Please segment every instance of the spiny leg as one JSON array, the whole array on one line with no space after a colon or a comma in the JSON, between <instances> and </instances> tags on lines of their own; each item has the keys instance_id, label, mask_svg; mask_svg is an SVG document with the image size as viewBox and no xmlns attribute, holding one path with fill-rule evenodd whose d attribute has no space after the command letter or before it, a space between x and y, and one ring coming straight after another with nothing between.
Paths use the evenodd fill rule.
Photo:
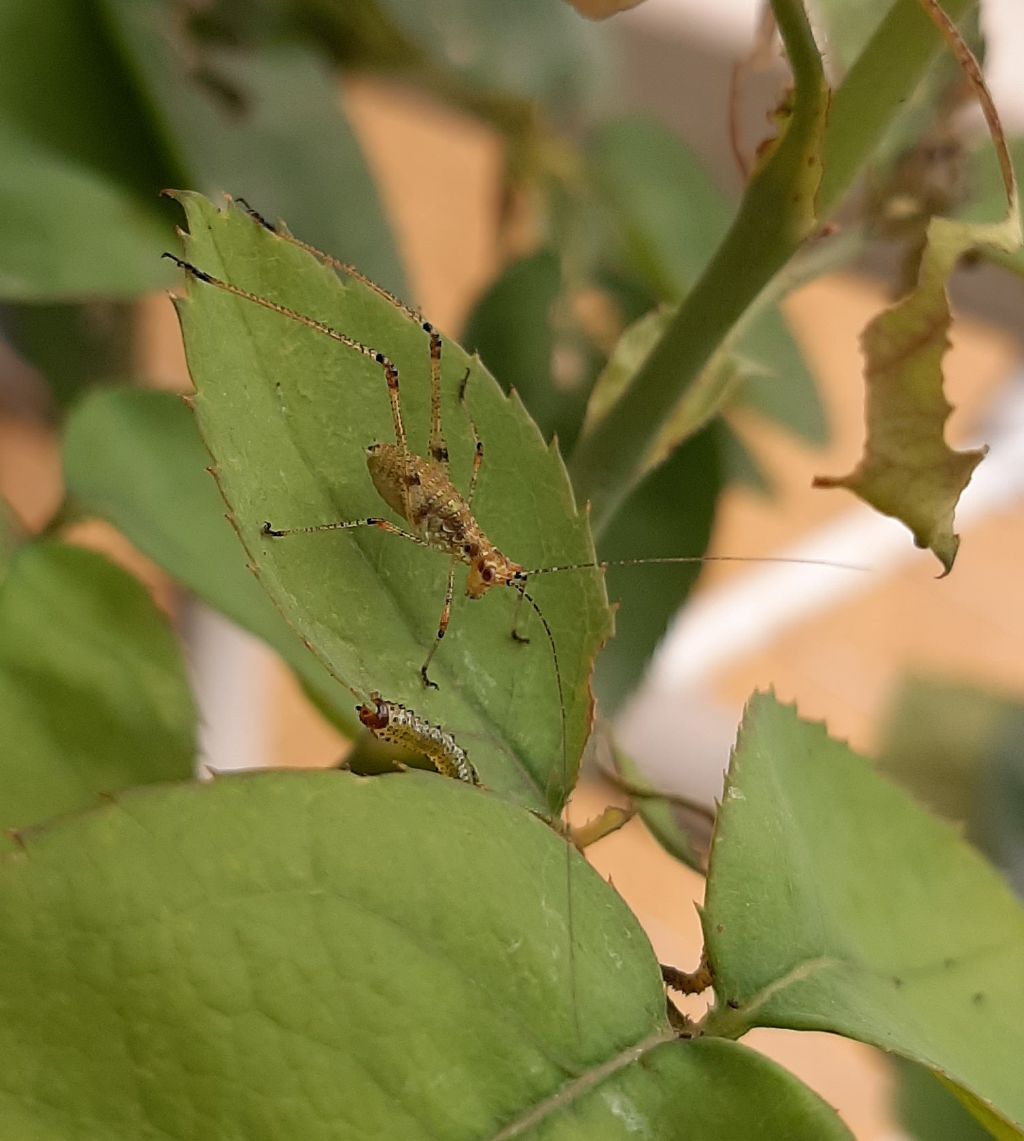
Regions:
<instances>
[{"instance_id":1,"label":"spiny leg","mask_svg":"<svg viewBox=\"0 0 1024 1141\"><path fill-rule=\"evenodd\" d=\"M264 522L260 532L270 537L277 538L298 534L323 532L327 531L353 529L363 527L372 527L408 540L420 546L429 547L429 544L419 537L398 527L386 519L378 517L368 517L361 519L346 521L336 521L320 524L281 529L273 528L269 522Z\"/></svg>"},{"instance_id":2,"label":"spiny leg","mask_svg":"<svg viewBox=\"0 0 1024 1141\"><path fill-rule=\"evenodd\" d=\"M253 220L282 240L305 251L325 265L358 281L382 298L416 324L428 335L431 383L431 427L428 453L434 461L441 464L447 472L449 455L441 420L441 366L442 344L439 333L429 321L424 320L421 314L407 305L387 290L370 279L355 267L293 236L287 229L272 224L258 212L243 198L234 199Z\"/></svg>"},{"instance_id":3,"label":"spiny leg","mask_svg":"<svg viewBox=\"0 0 1024 1141\"><path fill-rule=\"evenodd\" d=\"M283 305L222 280L169 253L162 254L193 278L307 327L330 338L363 355L381 368L386 379L397 443L401 450L408 451L399 398L399 376L397 368L386 355L352 338L323 322L299 313Z\"/></svg>"},{"instance_id":4,"label":"spiny leg","mask_svg":"<svg viewBox=\"0 0 1024 1141\"><path fill-rule=\"evenodd\" d=\"M510 636L514 642L523 645L528 645L530 642L530 638L519 633L519 627L523 597L523 593L517 591L517 598L514 606L512 628L511 626ZM525 574L521 579L524 585L527 580Z\"/></svg>"},{"instance_id":5,"label":"spiny leg","mask_svg":"<svg viewBox=\"0 0 1024 1141\"><path fill-rule=\"evenodd\" d=\"M484 446L479 434L475 421L469 409L465 398L471 368L467 367L459 387L459 401L470 427L474 442L474 451L471 476L466 502L471 508L473 502L478 478L484 455Z\"/></svg>"},{"instance_id":6,"label":"spiny leg","mask_svg":"<svg viewBox=\"0 0 1024 1141\"><path fill-rule=\"evenodd\" d=\"M420 670L424 687L437 689L438 685L429 679L428 668L439 646L445 635L449 623L454 591L454 579L458 558L453 558L450 563L447 580L445 598L435 638L430 650Z\"/></svg>"}]
</instances>

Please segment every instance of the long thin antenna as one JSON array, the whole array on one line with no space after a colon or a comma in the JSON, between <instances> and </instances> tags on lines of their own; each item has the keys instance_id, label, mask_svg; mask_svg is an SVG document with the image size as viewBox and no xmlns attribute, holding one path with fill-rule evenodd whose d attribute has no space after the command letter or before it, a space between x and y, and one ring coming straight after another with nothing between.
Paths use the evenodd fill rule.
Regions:
<instances>
[{"instance_id":1,"label":"long thin antenna","mask_svg":"<svg viewBox=\"0 0 1024 1141\"><path fill-rule=\"evenodd\" d=\"M567 719L565 698L556 643L550 626L540 607L521 582L513 580L508 583L521 597L527 601L541 622L550 646L559 704L561 749L561 772L563 809L570 796L568 762ZM568 938L570 989L570 999L577 1036L582 1042L582 1033L578 1005L578 995L576 975L576 958L574 938L574 916L572 882L572 859L571 842L566 836L566 911Z\"/></svg>"},{"instance_id":2,"label":"long thin antenna","mask_svg":"<svg viewBox=\"0 0 1024 1141\"><path fill-rule=\"evenodd\" d=\"M779 556L748 556L704 555L700 556L674 556L608 560L537 568L523 571L523 576L530 576L586 569L606 570L611 567L651 565L700 564L710 562L771 563L811 565L862 572L869 570L866 566L822 559Z\"/></svg>"}]
</instances>

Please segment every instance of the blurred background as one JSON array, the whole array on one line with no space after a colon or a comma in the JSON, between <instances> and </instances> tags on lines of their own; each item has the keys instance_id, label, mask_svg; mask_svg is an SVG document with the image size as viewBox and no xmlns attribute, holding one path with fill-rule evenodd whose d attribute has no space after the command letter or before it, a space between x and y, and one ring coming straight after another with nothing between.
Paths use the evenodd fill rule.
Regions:
<instances>
[{"instance_id":1,"label":"blurred background","mask_svg":"<svg viewBox=\"0 0 1024 1141\"><path fill-rule=\"evenodd\" d=\"M335 765L348 747L345 717L306 696L314 686L298 658L230 585L245 563L225 522L216 550L198 541L221 509L177 394L191 388L172 307L175 207L156 196L165 185L236 194L401 294L519 391L543 430L571 448L589 392L621 330L655 306L680 299L720 238L786 77L776 50L756 51L760 7L751 0L654 0L599 26L555 0L382 0L355 6L324 0L94 0L7 0L0 18L0 545L9 553L34 534L60 534L99 550L146 583L181 635L200 720L197 769ZM602 556L788 555L862 564L866 571L744 563L615 572L608 589L620 601L619 636L603 657L595 683L604 715L614 716L618 742L656 787L712 807L744 700L767 686L908 784L919 798L964 824L970 836L1024 888L1024 610L1017 587L1024 548L1023 266L970 265L957 275L953 343L947 365L951 444L992 448L960 502L960 557L948 579L897 522L879 517L844 492L811 490L811 478L850 470L864 438L859 330L894 296L907 254L932 210L998 217L999 204L977 115L959 99L955 74L939 67L916 104L915 134L892 143L787 297L764 308L736 351L734 396L726 415L687 440L634 494L601 543ZM976 1136L928 1077L895 1074L875 1051L825 1036L759 1030L749 1040L796 1071L840 1110L859 1139ZM591 852L643 920L662 960L692 968L699 957L701 877L669 858L636 821ZM1024 133L1024 14L1016 0L989 0L971 30L1011 136ZM828 62L838 74L889 5L864 1L817 5ZM618 794L594 774L575 801L581 819Z\"/></svg>"}]
</instances>

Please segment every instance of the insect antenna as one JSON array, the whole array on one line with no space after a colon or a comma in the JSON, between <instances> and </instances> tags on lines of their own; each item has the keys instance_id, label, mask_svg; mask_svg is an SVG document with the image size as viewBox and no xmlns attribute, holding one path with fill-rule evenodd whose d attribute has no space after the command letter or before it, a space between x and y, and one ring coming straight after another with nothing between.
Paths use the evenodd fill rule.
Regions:
<instances>
[{"instance_id":1,"label":"insect antenna","mask_svg":"<svg viewBox=\"0 0 1024 1141\"><path fill-rule=\"evenodd\" d=\"M699 556L672 556L607 560L536 568L523 571L523 577L588 569L606 570L612 567L621 567L645 565L667 565L700 564L711 562L770 563L793 565L809 565L855 571L867 571L867 567L861 565L822 559L784 556L752 556L703 555Z\"/></svg>"},{"instance_id":2,"label":"insect antenna","mask_svg":"<svg viewBox=\"0 0 1024 1141\"><path fill-rule=\"evenodd\" d=\"M536 601L521 582L514 579L508 583L519 596L529 604L539 619L545 632L551 652L553 669L555 676L560 718L561 798L563 810L570 794L566 708L564 690L555 639L549 623ZM572 881L572 870L573 846L570 832L566 825L564 838L566 845L566 918L568 934L568 962L570 985L570 1000L577 1039L582 1042L582 1032L579 1013L576 973L576 951L574 939L574 915Z\"/></svg>"}]
</instances>

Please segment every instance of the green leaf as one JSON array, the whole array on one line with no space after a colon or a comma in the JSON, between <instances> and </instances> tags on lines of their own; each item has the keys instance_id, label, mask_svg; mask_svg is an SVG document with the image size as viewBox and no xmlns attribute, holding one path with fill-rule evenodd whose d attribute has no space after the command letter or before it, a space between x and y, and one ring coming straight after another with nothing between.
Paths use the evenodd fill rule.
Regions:
<instances>
[{"instance_id":1,"label":"green leaf","mask_svg":"<svg viewBox=\"0 0 1024 1141\"><path fill-rule=\"evenodd\" d=\"M365 449L371 443L395 439L381 367L317 331L195 281L179 310L197 396L195 412L240 536L264 587L336 677L364 698L374 689L456 734L473 735L473 759L485 784L535 805L561 802L589 730L591 703L588 680L594 654L607 636L610 618L598 572L543 576L529 587L553 629L565 698L567 772L563 772L561 712L552 656L543 628L525 606L521 618L529 645L512 642L513 592L469 605L458 596L447 636L430 669L441 689L424 693L418 672L437 628L449 558L372 529L275 539L260 534L264 520L284 529L377 515L384 507L365 470ZM456 394L468 367L467 403L486 449L474 507L477 521L501 548L528 568L594 561L586 518L577 514L558 451L546 445L516 398L504 396L477 361L446 341L443 368L443 414L455 484L467 490L474 442ZM403 313L357 283L346 286L306 254L235 210L221 214L195 194L181 196L189 221L187 259L205 270L329 324L392 358L402 375L401 404L412 450L426 452L429 399L427 338Z\"/></svg>"},{"instance_id":2,"label":"green leaf","mask_svg":"<svg viewBox=\"0 0 1024 1141\"><path fill-rule=\"evenodd\" d=\"M1024 913L1000 877L947 825L932 818L819 725L801 722L794 711L763 695L754 698L744 719L719 815L711 857L704 923L708 952L715 975L716 1005L708 1019L707 1032L737 1036L754 1025L832 1031L923 1063L974 1096L1007 1122L1024 1123L1024 1096L1017 1063L1024 1046Z\"/></svg>"},{"instance_id":3,"label":"green leaf","mask_svg":"<svg viewBox=\"0 0 1024 1141\"><path fill-rule=\"evenodd\" d=\"M478 354L506 390L514 389L521 395L532 416L547 434L557 430L562 441L567 409L575 411L579 401L570 399L554 382L551 375L555 336L552 326L552 312L562 293L562 276L558 255L552 248L546 248L509 265L476 302L466 324L463 340L468 350ZM574 435L579 420L571 429Z\"/></svg>"},{"instance_id":4,"label":"green leaf","mask_svg":"<svg viewBox=\"0 0 1024 1141\"><path fill-rule=\"evenodd\" d=\"M71 0L10 0L0 10L0 40L6 49L0 83L0 259L0 297L21 300L71 301L94 295L124 298L174 281L173 271L158 258L172 238L168 212L156 198L162 186L191 183L219 193L227 187L249 195L262 210L285 212L309 237L339 250L397 288L402 276L361 152L339 109L335 80L315 51L284 42L252 50L213 50L190 35L189 20L160 0L100 0L84 5ZM74 220L65 205L75 202Z\"/></svg>"},{"instance_id":5,"label":"green leaf","mask_svg":"<svg viewBox=\"0 0 1024 1141\"><path fill-rule=\"evenodd\" d=\"M943 429L952 409L943 392L942 360L949 346L948 333L952 320L946 291L947 281L960 258L979 245L989 244L1009 252L1021 247L1021 225L1015 192L1007 221L982 226L935 217L930 223L915 290L871 321L861 337L865 358L867 440L863 457L855 469L845 477L816 477L815 487L844 487L883 513L896 517L911 530L916 546L930 548L948 573L953 567L960 539L954 532L954 507L986 449L957 452L946 445Z\"/></svg>"},{"instance_id":6,"label":"green leaf","mask_svg":"<svg viewBox=\"0 0 1024 1141\"><path fill-rule=\"evenodd\" d=\"M896 1093L896 1107L901 1127L915 1141L988 1141L993 1136L961 1102L954 1092L947 1088L927 1068L899 1059L894 1059L894 1067L898 1082ZM1004 1137L1015 1138L1021 1135L1005 1125Z\"/></svg>"},{"instance_id":7,"label":"green leaf","mask_svg":"<svg viewBox=\"0 0 1024 1141\"><path fill-rule=\"evenodd\" d=\"M109 389L86 396L68 417L62 450L65 479L69 491L83 508L110 521L140 549L179 582L276 650L310 690L320 708L341 726L350 729L356 725L351 692L338 684L302 643L248 569L244 550L225 516L225 503L208 471L210 458L201 441L193 417L182 399L173 394L133 389Z\"/></svg>"},{"instance_id":8,"label":"green leaf","mask_svg":"<svg viewBox=\"0 0 1024 1141\"><path fill-rule=\"evenodd\" d=\"M706 871L708 842L711 832L709 818L694 805L684 804L677 798L660 793L648 780L634 760L613 741L611 748L615 771L622 780L622 789L630 796L639 816L662 848L680 862L702 874Z\"/></svg>"},{"instance_id":9,"label":"green leaf","mask_svg":"<svg viewBox=\"0 0 1024 1141\"><path fill-rule=\"evenodd\" d=\"M94 811L23 836L24 850L0 862L0 906L8 919L0 928L3 1082L0 1086L0 1137L54 1141L85 1135L117 1141L205 1137L284 1139L521 1137L600 1141L638 1136L731 1138L761 1135L805 1141L851 1138L831 1109L792 1076L742 1046L722 1041L677 1042L667 1022L659 971L644 934L614 891L540 821L483 792L423 774L366 779L343 773L223 777L208 785L130 792ZM573 956L564 907L568 852L573 893Z\"/></svg>"},{"instance_id":10,"label":"green leaf","mask_svg":"<svg viewBox=\"0 0 1024 1141\"><path fill-rule=\"evenodd\" d=\"M600 558L612 560L678 556L696 560L691 563L673 565L610 567L606 575L609 598L622 605L615 618L616 635L598 660L595 686L603 711L610 712L636 687L650 658L670 622L696 582L702 568L699 561L709 542L717 500L725 479L714 432L706 430L688 440L642 482L602 536L599 545Z\"/></svg>"},{"instance_id":11,"label":"green leaf","mask_svg":"<svg viewBox=\"0 0 1024 1141\"><path fill-rule=\"evenodd\" d=\"M111 180L48 146L23 138L3 125L0 136L0 300L44 300L99 294L110 297L129 297L173 280L158 258L166 233L155 213Z\"/></svg>"},{"instance_id":12,"label":"green leaf","mask_svg":"<svg viewBox=\"0 0 1024 1141\"><path fill-rule=\"evenodd\" d=\"M54 542L21 547L0 586L0 717L4 738L0 769L0 827L23 827L55 815L94 804L99 796L130 785L181 778L191 775L196 749L196 710L189 690L180 647L141 583L95 553Z\"/></svg>"},{"instance_id":13,"label":"green leaf","mask_svg":"<svg viewBox=\"0 0 1024 1141\"><path fill-rule=\"evenodd\" d=\"M184 22L174 23L163 0L99 0L111 40L133 82L135 95L163 149L172 177L160 185L195 185L212 194L227 190L247 196L268 217L284 216L309 239L355 263L392 288L401 288L402 276L376 192L358 144L340 109L336 78L314 50L283 41L248 50L206 49L186 36Z\"/></svg>"},{"instance_id":14,"label":"green leaf","mask_svg":"<svg viewBox=\"0 0 1024 1141\"><path fill-rule=\"evenodd\" d=\"M950 820L964 826L967 837L1000 867L1020 894L1024 893L1024 761L1019 744L1024 738L1024 706L1001 695L960 683L923 678L910 678L897 696L886 721L878 762L881 770L909 789L924 804Z\"/></svg>"},{"instance_id":15,"label":"green leaf","mask_svg":"<svg viewBox=\"0 0 1024 1141\"><path fill-rule=\"evenodd\" d=\"M590 114L608 94L607 40L605 31L585 24L572 11L544 0L519 0L511 5L504 0L434 0L426 4L410 4L402 0L377 0L382 10L409 39L428 53L443 76L503 100L512 98L534 101L562 116L585 107Z\"/></svg>"}]
</instances>

